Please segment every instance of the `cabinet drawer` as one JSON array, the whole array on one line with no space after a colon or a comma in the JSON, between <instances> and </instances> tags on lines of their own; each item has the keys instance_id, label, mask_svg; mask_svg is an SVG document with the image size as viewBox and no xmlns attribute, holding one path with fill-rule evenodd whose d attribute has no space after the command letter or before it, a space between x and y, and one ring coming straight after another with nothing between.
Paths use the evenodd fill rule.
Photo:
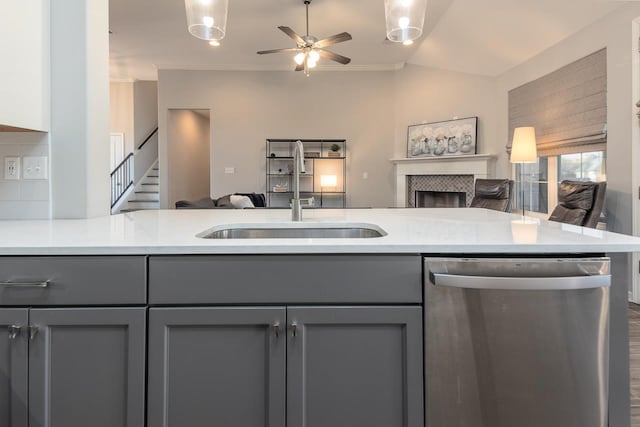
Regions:
<instances>
[{"instance_id":1,"label":"cabinet drawer","mask_svg":"<svg viewBox=\"0 0 640 427\"><path fill-rule=\"evenodd\" d=\"M349 304L358 303L418 303L422 302L421 277L421 257L411 255L255 255L235 256L154 256L149 258L149 300L151 304L182 304L325 303Z\"/></svg>"},{"instance_id":2,"label":"cabinet drawer","mask_svg":"<svg viewBox=\"0 0 640 427\"><path fill-rule=\"evenodd\" d=\"M146 260L144 256L72 256L50 257L0 257L0 305L93 305L146 304Z\"/></svg>"}]
</instances>

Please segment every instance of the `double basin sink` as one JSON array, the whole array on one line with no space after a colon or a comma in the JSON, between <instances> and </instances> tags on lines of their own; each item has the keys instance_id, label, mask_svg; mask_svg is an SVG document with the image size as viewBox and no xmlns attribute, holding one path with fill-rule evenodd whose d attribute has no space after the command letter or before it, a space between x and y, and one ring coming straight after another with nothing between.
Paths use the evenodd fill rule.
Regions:
<instances>
[{"instance_id":1,"label":"double basin sink","mask_svg":"<svg viewBox=\"0 0 640 427\"><path fill-rule=\"evenodd\" d=\"M387 233L379 227L371 224L337 223L288 223L284 224L242 224L218 226L198 234L197 237L207 239L296 239L337 238L341 239L360 238L377 238L385 236Z\"/></svg>"}]
</instances>

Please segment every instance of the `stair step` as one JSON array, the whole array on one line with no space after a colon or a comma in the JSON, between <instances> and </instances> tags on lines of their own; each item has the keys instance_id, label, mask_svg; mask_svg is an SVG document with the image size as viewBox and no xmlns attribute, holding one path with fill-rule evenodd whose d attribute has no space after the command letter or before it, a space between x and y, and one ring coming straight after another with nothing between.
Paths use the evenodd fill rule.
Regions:
<instances>
[{"instance_id":1,"label":"stair step","mask_svg":"<svg viewBox=\"0 0 640 427\"><path fill-rule=\"evenodd\" d=\"M136 190L135 195L135 199L131 201L149 201L158 202L159 200L159 194L160 193L151 191L141 192L137 192Z\"/></svg>"},{"instance_id":2,"label":"stair step","mask_svg":"<svg viewBox=\"0 0 640 427\"><path fill-rule=\"evenodd\" d=\"M159 178L159 175L148 175L147 178Z\"/></svg>"},{"instance_id":3,"label":"stair step","mask_svg":"<svg viewBox=\"0 0 640 427\"><path fill-rule=\"evenodd\" d=\"M145 192L154 192L159 194L159 185L154 183L144 183L137 187L137 189L142 191Z\"/></svg>"},{"instance_id":4,"label":"stair step","mask_svg":"<svg viewBox=\"0 0 640 427\"><path fill-rule=\"evenodd\" d=\"M129 208L127 209L122 209L118 212L121 213L127 213L134 212L139 210L141 209L133 209Z\"/></svg>"}]
</instances>

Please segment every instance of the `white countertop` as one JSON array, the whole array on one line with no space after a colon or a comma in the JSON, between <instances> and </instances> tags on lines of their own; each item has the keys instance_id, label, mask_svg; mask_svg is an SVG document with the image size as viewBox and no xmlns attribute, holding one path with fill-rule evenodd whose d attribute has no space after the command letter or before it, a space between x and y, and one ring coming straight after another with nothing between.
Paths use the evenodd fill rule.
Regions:
<instances>
[{"instance_id":1,"label":"white countertop","mask_svg":"<svg viewBox=\"0 0 640 427\"><path fill-rule=\"evenodd\" d=\"M273 224L277 227L290 224L290 210L235 210L216 209L212 210L179 210L143 211L85 220L30 220L0 221L0 255L181 254L266 254L289 253L573 253L640 252L640 238L545 221L523 220L522 216L481 209L365 209L343 210L304 210L304 223L335 223L340 222L374 224L388 233L385 237L364 239L256 239L216 240L199 238L195 235L211 228L229 224Z\"/></svg>"}]
</instances>

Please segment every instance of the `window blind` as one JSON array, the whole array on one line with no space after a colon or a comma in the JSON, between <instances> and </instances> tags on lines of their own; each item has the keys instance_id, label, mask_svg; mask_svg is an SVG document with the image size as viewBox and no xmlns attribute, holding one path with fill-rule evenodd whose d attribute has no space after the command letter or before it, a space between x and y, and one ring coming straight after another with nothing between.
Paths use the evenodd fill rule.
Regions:
<instances>
[{"instance_id":1,"label":"window blind","mask_svg":"<svg viewBox=\"0 0 640 427\"><path fill-rule=\"evenodd\" d=\"M547 75L510 91L508 96L509 108L509 140L506 151L510 153L514 128L528 126L535 127L539 157L591 151L601 151L606 149L607 97L607 64L606 49L603 49Z\"/></svg>"}]
</instances>

